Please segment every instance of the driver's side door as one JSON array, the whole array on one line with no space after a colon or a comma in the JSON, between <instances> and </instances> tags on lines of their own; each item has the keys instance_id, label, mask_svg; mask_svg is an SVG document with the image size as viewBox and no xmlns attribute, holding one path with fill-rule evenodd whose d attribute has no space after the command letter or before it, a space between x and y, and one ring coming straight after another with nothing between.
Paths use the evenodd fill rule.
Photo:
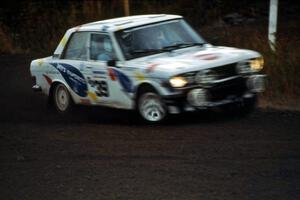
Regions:
<instances>
[{"instance_id":1,"label":"driver's side door","mask_svg":"<svg viewBox=\"0 0 300 200\"><path fill-rule=\"evenodd\" d=\"M118 107L118 91L115 84L112 80L110 76L109 69L106 63L110 60L116 60L116 55L109 35L105 33L91 32L90 34L88 46L88 60L85 66L85 76L88 83L88 96L92 103L93 104L104 105L102 106Z\"/></svg>"}]
</instances>

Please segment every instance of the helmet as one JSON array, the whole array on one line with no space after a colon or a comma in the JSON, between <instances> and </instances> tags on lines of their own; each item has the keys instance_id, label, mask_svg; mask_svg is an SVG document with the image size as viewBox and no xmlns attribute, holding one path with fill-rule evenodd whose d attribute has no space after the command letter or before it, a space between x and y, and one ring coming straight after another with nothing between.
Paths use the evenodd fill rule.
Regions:
<instances>
[{"instance_id":1,"label":"helmet","mask_svg":"<svg viewBox=\"0 0 300 200\"><path fill-rule=\"evenodd\" d=\"M103 42L103 46L104 50L108 52L112 52L112 45L110 40L108 39L110 38L104 38Z\"/></svg>"}]
</instances>

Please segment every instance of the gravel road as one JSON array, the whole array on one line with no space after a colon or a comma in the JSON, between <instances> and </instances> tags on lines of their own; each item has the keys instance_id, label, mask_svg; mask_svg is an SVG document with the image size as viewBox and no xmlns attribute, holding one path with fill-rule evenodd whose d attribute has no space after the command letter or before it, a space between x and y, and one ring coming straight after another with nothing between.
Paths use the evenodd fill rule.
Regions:
<instances>
[{"instance_id":1,"label":"gravel road","mask_svg":"<svg viewBox=\"0 0 300 200\"><path fill-rule=\"evenodd\" d=\"M21 200L100 199L127 199L200 200L234 199L265 200L296 200L300 199L300 113L259 109L249 116L242 118L225 115L219 112L204 112L174 116L161 125L145 125L137 122L135 114L131 112L94 108L77 108L71 116L59 116L47 108L45 98L31 91L31 80L29 74L30 57L19 55L1 55L0 60L0 83L1 94L0 103L1 107L0 116L0 199Z\"/></svg>"}]
</instances>

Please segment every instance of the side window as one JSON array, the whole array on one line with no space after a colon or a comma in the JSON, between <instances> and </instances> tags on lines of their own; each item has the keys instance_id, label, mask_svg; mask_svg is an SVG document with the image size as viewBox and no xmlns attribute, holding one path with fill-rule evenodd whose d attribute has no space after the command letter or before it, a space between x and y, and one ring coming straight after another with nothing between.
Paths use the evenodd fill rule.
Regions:
<instances>
[{"instance_id":1,"label":"side window","mask_svg":"<svg viewBox=\"0 0 300 200\"><path fill-rule=\"evenodd\" d=\"M87 32L75 32L71 37L65 50L63 58L65 59L78 60L87 60L87 44L89 33Z\"/></svg>"},{"instance_id":2,"label":"side window","mask_svg":"<svg viewBox=\"0 0 300 200\"><path fill-rule=\"evenodd\" d=\"M90 59L93 60L99 60L103 61L114 60L116 59L116 55L110 38L108 35L100 34L98 34L94 33L96 34L91 34L90 49Z\"/></svg>"}]
</instances>

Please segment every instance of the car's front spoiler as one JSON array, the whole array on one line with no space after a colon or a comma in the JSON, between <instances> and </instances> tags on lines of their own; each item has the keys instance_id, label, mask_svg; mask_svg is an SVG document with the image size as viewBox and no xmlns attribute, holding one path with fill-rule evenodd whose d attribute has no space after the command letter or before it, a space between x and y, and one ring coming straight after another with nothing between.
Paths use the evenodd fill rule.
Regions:
<instances>
[{"instance_id":1,"label":"car's front spoiler","mask_svg":"<svg viewBox=\"0 0 300 200\"><path fill-rule=\"evenodd\" d=\"M170 113L173 114L174 114L182 112L188 112L200 110L204 110L213 108L220 107L224 105L231 104L242 103L249 100L256 98L257 95L254 93L247 93L240 97L229 97L223 100L218 101L214 102L207 102L204 104L200 106L194 106L188 103L188 101L183 102L179 103L175 103L177 102L175 101L172 102L168 101L165 102L167 106Z\"/></svg>"},{"instance_id":2,"label":"car's front spoiler","mask_svg":"<svg viewBox=\"0 0 300 200\"><path fill-rule=\"evenodd\" d=\"M163 97L165 103L169 109L170 113L178 113L181 111L190 111L206 109L221 106L226 104L237 103L242 103L250 99L256 98L257 94L265 90L265 75L252 75L246 78L236 78L228 81L223 84L216 87L208 88L201 88L201 87L182 90L182 93Z\"/></svg>"}]
</instances>

